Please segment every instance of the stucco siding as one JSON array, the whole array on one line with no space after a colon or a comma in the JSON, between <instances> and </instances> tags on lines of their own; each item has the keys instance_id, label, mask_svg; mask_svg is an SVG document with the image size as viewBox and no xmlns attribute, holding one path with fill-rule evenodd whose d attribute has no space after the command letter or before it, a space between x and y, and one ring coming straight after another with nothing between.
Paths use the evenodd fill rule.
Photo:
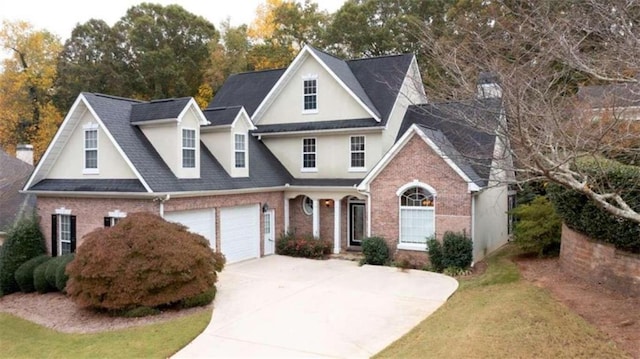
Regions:
<instances>
[{"instance_id":1,"label":"stucco siding","mask_svg":"<svg viewBox=\"0 0 640 359\"><path fill-rule=\"evenodd\" d=\"M381 138L381 133L359 133L355 131L349 134L323 135L301 135L293 137L263 137L262 140L292 175L298 178L363 178L366 174L382 157ZM365 171L350 171L350 136L365 135ZM316 138L316 172L308 172L302 171L302 138Z\"/></svg>"},{"instance_id":2,"label":"stucco siding","mask_svg":"<svg viewBox=\"0 0 640 359\"><path fill-rule=\"evenodd\" d=\"M497 185L481 192L476 196L475 205L475 210L474 251L473 255L474 261L478 261L482 259L488 254L505 244L508 240L508 203L507 199L508 195L508 189L506 185Z\"/></svg>"},{"instance_id":3,"label":"stucco siding","mask_svg":"<svg viewBox=\"0 0 640 359\"><path fill-rule=\"evenodd\" d=\"M45 178L60 179L106 178L129 179L136 178L132 170L106 135L104 128L99 127L97 131L98 137L98 172L90 174L83 174L84 164L84 130L83 126L90 124L97 125L97 122L90 112L86 112L73 131L64 147L61 151L56 161Z\"/></svg>"},{"instance_id":4,"label":"stucco siding","mask_svg":"<svg viewBox=\"0 0 640 359\"><path fill-rule=\"evenodd\" d=\"M435 201L435 229L436 237L440 240L446 231L465 232L470 236L471 230L471 195L468 191L467 183L436 153L418 136L414 135L400 151L377 176L370 185L371 199L371 235L385 237L392 253L397 251L399 236L399 212L400 206L399 197L395 194L402 186L417 181L431 186L437 193Z\"/></svg>"},{"instance_id":5,"label":"stucco siding","mask_svg":"<svg viewBox=\"0 0 640 359\"><path fill-rule=\"evenodd\" d=\"M308 55L297 70L293 72L273 103L269 106L259 121L260 125L268 124L287 123L349 119L368 118L372 117L314 58ZM307 76L317 76L317 103L318 109L316 113L303 113L303 79Z\"/></svg>"}]
</instances>

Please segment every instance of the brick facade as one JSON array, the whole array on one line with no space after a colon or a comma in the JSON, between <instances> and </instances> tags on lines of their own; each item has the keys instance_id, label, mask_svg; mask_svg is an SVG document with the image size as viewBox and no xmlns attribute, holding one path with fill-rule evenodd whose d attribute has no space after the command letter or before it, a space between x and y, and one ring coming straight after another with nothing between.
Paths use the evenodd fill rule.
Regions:
<instances>
[{"instance_id":1,"label":"brick facade","mask_svg":"<svg viewBox=\"0 0 640 359\"><path fill-rule=\"evenodd\" d=\"M399 197L395 194L401 187L416 180L429 185L437 192L435 203L436 238L441 239L445 231L451 231L471 233L471 208L472 198L466 182L435 152L418 136L414 135L370 184L372 211L372 235L384 237L387 242L392 253L400 253L413 259L425 261L428 253L415 251L398 251L399 229Z\"/></svg>"},{"instance_id":2,"label":"brick facade","mask_svg":"<svg viewBox=\"0 0 640 359\"><path fill-rule=\"evenodd\" d=\"M289 217L290 215L289 229L299 235L303 236L312 235L313 229L313 219L312 215L307 215L302 208L302 203L304 196L298 196L289 200ZM320 238L332 241L334 240L334 215L335 203L331 198L328 207L325 201L329 199L322 199L319 201L320 207ZM348 223L348 198L346 197L341 199L341 229L341 250L344 251L348 248L348 231L347 227Z\"/></svg>"},{"instance_id":3,"label":"brick facade","mask_svg":"<svg viewBox=\"0 0 640 359\"><path fill-rule=\"evenodd\" d=\"M49 197L39 196L37 206L40 219L40 225L46 240L47 250L51 252L51 215L55 214L55 210L62 207L71 210L71 214L76 216L76 230L77 246L81 245L83 236L95 229L104 226L104 217L108 216L108 212L117 210L128 213L146 211L160 214L160 203L151 198L147 199L84 198L56 197ZM276 236L284 230L283 224L284 220L282 206L284 198L282 192L269 192L265 193L244 194L178 198L172 198L164 204L164 212L212 208L216 208L216 248L220 249L220 208L253 204L257 204L261 206L266 203L270 209L275 209L275 232ZM264 248L263 237L264 223L261 215L260 253L263 254Z\"/></svg>"},{"instance_id":4,"label":"brick facade","mask_svg":"<svg viewBox=\"0 0 640 359\"><path fill-rule=\"evenodd\" d=\"M631 296L640 296L640 255L625 252L615 249L613 245L597 242L582 234L572 230L563 224L560 258L560 265L571 274L593 283L601 284L609 288Z\"/></svg>"}]
</instances>

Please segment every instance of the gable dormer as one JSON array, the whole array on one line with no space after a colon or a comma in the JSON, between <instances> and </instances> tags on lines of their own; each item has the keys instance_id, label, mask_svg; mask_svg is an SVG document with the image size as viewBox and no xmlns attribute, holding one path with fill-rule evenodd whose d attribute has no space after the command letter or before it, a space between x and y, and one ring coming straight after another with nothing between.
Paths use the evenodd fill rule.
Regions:
<instances>
[{"instance_id":1,"label":"gable dormer","mask_svg":"<svg viewBox=\"0 0 640 359\"><path fill-rule=\"evenodd\" d=\"M201 139L207 148L216 158L231 177L249 177L249 131L256 129L244 108L240 106L212 108L204 110L205 119L211 124L201 127Z\"/></svg>"},{"instance_id":2,"label":"gable dormer","mask_svg":"<svg viewBox=\"0 0 640 359\"><path fill-rule=\"evenodd\" d=\"M305 46L282 75L255 111L252 118L255 124L260 125L355 119L373 119L380 122L380 114L347 63L342 60L317 50L309 46Z\"/></svg>"},{"instance_id":3,"label":"gable dormer","mask_svg":"<svg viewBox=\"0 0 640 359\"><path fill-rule=\"evenodd\" d=\"M200 126L208 123L193 98L186 98L158 100L132 105L130 121L131 125L138 126L177 178L200 178Z\"/></svg>"}]
</instances>

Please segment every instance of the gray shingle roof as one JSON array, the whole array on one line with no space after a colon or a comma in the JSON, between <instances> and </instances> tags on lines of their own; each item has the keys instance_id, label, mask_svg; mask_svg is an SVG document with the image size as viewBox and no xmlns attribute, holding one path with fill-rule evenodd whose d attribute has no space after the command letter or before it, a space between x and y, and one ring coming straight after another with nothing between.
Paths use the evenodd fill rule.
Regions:
<instances>
[{"instance_id":1,"label":"gray shingle roof","mask_svg":"<svg viewBox=\"0 0 640 359\"><path fill-rule=\"evenodd\" d=\"M251 117L255 111L265 97L285 71L285 69L269 70L234 74L229 76L208 106L210 108L238 106L243 106Z\"/></svg>"},{"instance_id":2,"label":"gray shingle roof","mask_svg":"<svg viewBox=\"0 0 640 359\"><path fill-rule=\"evenodd\" d=\"M480 187L487 186L496 138L495 131L498 127L501 110L501 99L479 99L474 100L433 104L414 105L410 106L406 113L398 135L398 139L407 131L412 124L416 124L422 127L423 132L427 135Z\"/></svg>"},{"instance_id":3,"label":"gray shingle roof","mask_svg":"<svg viewBox=\"0 0 640 359\"><path fill-rule=\"evenodd\" d=\"M231 125L235 119L242 108L241 106L233 106L229 107L208 108L203 111L205 117L211 124L207 126L214 126Z\"/></svg>"},{"instance_id":4,"label":"gray shingle roof","mask_svg":"<svg viewBox=\"0 0 640 359\"><path fill-rule=\"evenodd\" d=\"M372 118L367 119L340 120L332 121L318 121L312 122L290 123L285 124L263 125L259 126L257 129L252 131L253 134L263 134L285 132L290 132L313 131L318 130L341 129L358 128L379 127L377 121Z\"/></svg>"},{"instance_id":5,"label":"gray shingle roof","mask_svg":"<svg viewBox=\"0 0 640 359\"><path fill-rule=\"evenodd\" d=\"M146 190L140 181L136 179L45 179L30 188L30 190L46 191L95 192L127 192L131 193L138 192L146 192Z\"/></svg>"},{"instance_id":6,"label":"gray shingle roof","mask_svg":"<svg viewBox=\"0 0 640 359\"><path fill-rule=\"evenodd\" d=\"M176 119L191 99L190 97L185 97L176 99L172 98L168 99L155 100L148 102L133 104L131 110L130 120L132 123L163 119Z\"/></svg>"},{"instance_id":7,"label":"gray shingle roof","mask_svg":"<svg viewBox=\"0 0 640 359\"><path fill-rule=\"evenodd\" d=\"M397 97L398 97L404 78L414 57L412 54L396 55L344 61L320 51L312 48L314 52L362 101L381 117L381 122L378 126L385 126ZM244 106L250 117L286 70L284 69L266 71L250 72L233 75L228 78L210 103L208 108L236 106Z\"/></svg>"},{"instance_id":8,"label":"gray shingle roof","mask_svg":"<svg viewBox=\"0 0 640 359\"><path fill-rule=\"evenodd\" d=\"M35 196L28 194L23 194L19 193L33 170L32 166L8 154L0 148L0 231L7 229L21 214L29 214L35 209Z\"/></svg>"},{"instance_id":9,"label":"gray shingle roof","mask_svg":"<svg viewBox=\"0 0 640 359\"><path fill-rule=\"evenodd\" d=\"M640 106L640 84L636 83L623 83L621 84L615 84L596 86L585 86L580 88L578 92L578 99L586 102L593 108L623 107Z\"/></svg>"},{"instance_id":10,"label":"gray shingle roof","mask_svg":"<svg viewBox=\"0 0 640 359\"><path fill-rule=\"evenodd\" d=\"M250 177L244 178L234 178L229 175L209 151L204 144L200 145L201 152L200 163L201 176L197 179L178 179L165 163L152 145L137 126L130 124L129 118L132 106L141 102L132 100L91 93L82 93L85 97L134 166L154 192L175 192L221 190L280 186L290 182L291 176L262 143L253 137L249 138L249 167ZM63 180L59 182L49 182L45 180L31 187L31 189L40 189L45 187L50 190L67 190L77 185L87 186L85 190L104 188L99 186L99 182L91 183L75 183L71 180ZM119 181L118 185L124 184Z\"/></svg>"}]
</instances>

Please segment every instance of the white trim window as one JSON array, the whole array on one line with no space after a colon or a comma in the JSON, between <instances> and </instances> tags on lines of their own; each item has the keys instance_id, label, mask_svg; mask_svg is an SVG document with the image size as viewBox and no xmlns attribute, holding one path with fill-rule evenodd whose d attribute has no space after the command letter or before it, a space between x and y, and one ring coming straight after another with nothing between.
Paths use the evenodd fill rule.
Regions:
<instances>
[{"instance_id":1,"label":"white trim window","mask_svg":"<svg viewBox=\"0 0 640 359\"><path fill-rule=\"evenodd\" d=\"M196 133L195 129L182 129L182 168L196 168Z\"/></svg>"},{"instance_id":2,"label":"white trim window","mask_svg":"<svg viewBox=\"0 0 640 359\"><path fill-rule=\"evenodd\" d=\"M84 136L83 143L84 161L83 174L98 174L98 125L89 123L83 127Z\"/></svg>"},{"instance_id":3,"label":"white trim window","mask_svg":"<svg viewBox=\"0 0 640 359\"><path fill-rule=\"evenodd\" d=\"M246 134L234 134L234 158L235 168L246 168L246 152L247 154L246 147Z\"/></svg>"},{"instance_id":4,"label":"white trim window","mask_svg":"<svg viewBox=\"0 0 640 359\"><path fill-rule=\"evenodd\" d=\"M302 172L312 172L317 171L317 165L316 138L302 138Z\"/></svg>"},{"instance_id":5,"label":"white trim window","mask_svg":"<svg viewBox=\"0 0 640 359\"><path fill-rule=\"evenodd\" d=\"M365 171L365 135L360 135L358 136L350 136L350 153L349 164L350 162L349 171Z\"/></svg>"},{"instance_id":6,"label":"white trim window","mask_svg":"<svg viewBox=\"0 0 640 359\"><path fill-rule=\"evenodd\" d=\"M71 242L71 215L58 215L59 224L58 231L59 255L63 255L67 254L72 253Z\"/></svg>"},{"instance_id":7,"label":"white trim window","mask_svg":"<svg viewBox=\"0 0 640 359\"><path fill-rule=\"evenodd\" d=\"M303 213L304 213L309 216L311 216L313 213L313 200L309 197L305 196L302 201L302 207Z\"/></svg>"},{"instance_id":8,"label":"white trim window","mask_svg":"<svg viewBox=\"0 0 640 359\"><path fill-rule=\"evenodd\" d=\"M317 98L318 90L318 85L317 76L313 75L309 75L304 77L303 78L303 113L317 113L318 109L318 96Z\"/></svg>"},{"instance_id":9,"label":"white trim window","mask_svg":"<svg viewBox=\"0 0 640 359\"><path fill-rule=\"evenodd\" d=\"M400 224L398 249L417 250L425 251L427 248L426 244L427 240L435 234L435 196L426 188L418 186L413 186L403 191L399 197L400 207L399 219Z\"/></svg>"}]
</instances>

